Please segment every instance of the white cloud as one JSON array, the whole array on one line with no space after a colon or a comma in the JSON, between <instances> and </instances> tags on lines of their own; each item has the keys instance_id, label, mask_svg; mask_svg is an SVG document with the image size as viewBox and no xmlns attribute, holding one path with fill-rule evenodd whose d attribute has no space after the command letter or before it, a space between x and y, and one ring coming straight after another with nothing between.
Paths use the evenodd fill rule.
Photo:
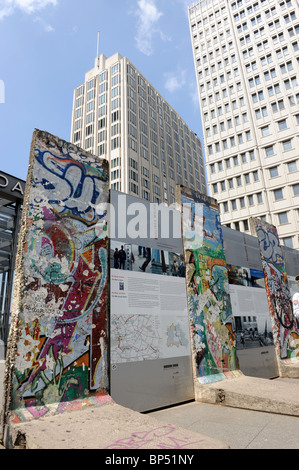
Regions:
<instances>
[{"instance_id":1,"label":"white cloud","mask_svg":"<svg viewBox=\"0 0 299 470\"><path fill-rule=\"evenodd\" d=\"M45 22L42 18L38 17L37 17L33 20L36 22L40 23L43 28L45 32L53 32L54 30L54 28L49 24Z\"/></svg>"},{"instance_id":2,"label":"white cloud","mask_svg":"<svg viewBox=\"0 0 299 470\"><path fill-rule=\"evenodd\" d=\"M49 5L53 5L53 6L57 5L57 0L0 0L0 20L4 18L13 14L16 10L20 10L28 14L34 13L40 10Z\"/></svg>"},{"instance_id":3,"label":"white cloud","mask_svg":"<svg viewBox=\"0 0 299 470\"><path fill-rule=\"evenodd\" d=\"M186 84L186 80L185 78L186 74L186 70L178 70L177 72L173 72L164 74L165 80L165 82L164 87L171 93L173 93L180 89Z\"/></svg>"},{"instance_id":4,"label":"white cloud","mask_svg":"<svg viewBox=\"0 0 299 470\"><path fill-rule=\"evenodd\" d=\"M152 44L154 35L158 33L162 39L166 39L165 38L156 26L163 13L159 11L156 4L156 0L138 0L138 9L136 13L138 20L137 34L135 37L137 44L138 49L143 53L148 56L153 53L153 46Z\"/></svg>"}]
</instances>

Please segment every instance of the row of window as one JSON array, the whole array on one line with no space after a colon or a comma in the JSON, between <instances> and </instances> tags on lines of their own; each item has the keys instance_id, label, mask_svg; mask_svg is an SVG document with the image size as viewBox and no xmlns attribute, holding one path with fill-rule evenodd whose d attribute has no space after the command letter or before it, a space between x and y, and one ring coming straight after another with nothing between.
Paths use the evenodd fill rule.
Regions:
<instances>
[{"instance_id":1,"label":"row of window","mask_svg":"<svg viewBox=\"0 0 299 470\"><path fill-rule=\"evenodd\" d=\"M280 83L276 83L267 88L268 96L271 97L280 93L284 91L281 88ZM295 88L298 84L296 76L292 77L290 77L290 78L283 81L285 88L286 91L290 90L291 88ZM251 95L252 101L254 104L265 99L264 92L265 91L261 90L257 92L256 92Z\"/></svg>"},{"instance_id":2,"label":"row of window","mask_svg":"<svg viewBox=\"0 0 299 470\"><path fill-rule=\"evenodd\" d=\"M197 64L199 65L204 64L209 61L210 63L210 67L203 70L205 71L199 70L199 78L208 77L210 74L220 70L223 66L227 66L229 63L229 59L228 57L221 61L217 63L217 69L216 64L211 62L214 58L214 51L210 51L209 54L205 54L202 58L197 57ZM263 27L253 33L254 38L251 37L249 33L244 36L240 38L241 45L248 43L253 44L259 36L263 36L265 34L265 28ZM266 50L269 45L268 39L267 39L257 44L257 48L260 53L264 49ZM243 58L246 59L249 57L254 55L254 50L253 45L247 49L243 51ZM272 37L273 44L275 45L284 40L284 33L281 33ZM298 24L293 27L288 29L289 36L292 37L299 32L299 26ZM216 57L224 54L227 50L226 44L224 44L221 49L216 47L215 52ZM234 52L230 59L231 64L235 63L236 58ZM233 50L233 44L231 40L228 44L228 48ZM200 49L205 50L205 43L203 43ZM217 37L214 37L214 46L217 41ZM198 51L199 47L197 45L194 50ZM234 74L238 74L238 70L236 70ZM230 35L229 30L226 34ZM297 45L294 43L294 49ZM233 77L229 74L229 78Z\"/></svg>"},{"instance_id":3,"label":"row of window","mask_svg":"<svg viewBox=\"0 0 299 470\"><path fill-rule=\"evenodd\" d=\"M285 199L285 194L286 188L284 187L282 188L278 188L272 191L273 192L273 196L275 201L279 201ZM291 186L292 192L292 196L298 196L299 194L299 185L298 183Z\"/></svg>"},{"instance_id":4,"label":"row of window","mask_svg":"<svg viewBox=\"0 0 299 470\"><path fill-rule=\"evenodd\" d=\"M205 36L206 38L209 33L212 34L220 29L221 24L225 25L228 23L228 19L225 15L225 6L221 10L222 22L220 21L214 22L214 15L212 12L210 15L198 20L197 24L193 23L192 26L192 32L195 32L197 28L202 29L203 27L205 31L200 31L198 36L200 40ZM259 3L257 2L253 5L248 5L246 11L249 16L250 15L259 9ZM267 19L276 14L275 7L265 11L266 20ZM241 10L240 13L234 16L235 20L239 20L246 16L245 10ZM260 15L255 16L257 17L251 19L252 26L259 22ZM220 9L215 14L215 18L220 17ZM286 23L288 20L288 15L284 15ZM207 42L208 48L211 44L211 40ZM195 6L192 11L195 13L197 8ZM284 10L286 6L284 5L280 7ZM262 4L266 2L266 0L263 0ZM195 39L197 39L197 34L195 34ZM291 7L291 4L287 6Z\"/></svg>"},{"instance_id":5,"label":"row of window","mask_svg":"<svg viewBox=\"0 0 299 470\"><path fill-rule=\"evenodd\" d=\"M248 122L248 116L247 112L246 112L239 115L237 115L232 118L230 118L226 121L221 121L218 126L218 124L215 124L210 127L206 127L206 136L209 137L213 134L213 135L217 135L220 132L227 131L225 130L231 129L237 126L245 123Z\"/></svg>"},{"instance_id":6,"label":"row of window","mask_svg":"<svg viewBox=\"0 0 299 470\"><path fill-rule=\"evenodd\" d=\"M262 204L263 202L263 196L262 192L258 192L258 193L230 200L231 201L226 201L221 203L223 213L227 213L231 211L236 211L242 209L246 207L252 207L256 205L257 204ZM247 206L246 204L247 201Z\"/></svg>"},{"instance_id":7,"label":"row of window","mask_svg":"<svg viewBox=\"0 0 299 470\"><path fill-rule=\"evenodd\" d=\"M226 123L223 121L218 124L215 124L211 127L206 127L206 136L209 137L212 135L216 135L220 132L226 131L226 127L229 129L233 127L233 123L235 127L249 121L248 120L247 113L243 113L242 118L238 115L234 116L234 120L230 119ZM275 122L276 128L274 131L283 131L289 128L288 125L288 119L284 118L279 120ZM259 129L261 137L268 136L272 134L271 129L271 124L263 126ZM258 119L268 116L267 107L263 107L255 110L256 118ZM285 141L281 142L282 150L285 151L292 149L292 139L286 139ZM274 144L265 148L266 156L271 156L275 154L274 148L275 146ZM244 137L242 133L237 135L237 140L239 144L244 143ZM224 139L222 142L223 149L228 149L228 139ZM295 116L297 126L299 124L299 115ZM213 147L211 150L213 154Z\"/></svg>"},{"instance_id":8,"label":"row of window","mask_svg":"<svg viewBox=\"0 0 299 470\"><path fill-rule=\"evenodd\" d=\"M271 191L273 195L273 201L279 201L285 199L285 195L286 187L282 188L278 188ZM251 178L254 182L258 181L259 176L257 171L252 173L248 173L243 175L245 183L248 184L252 183ZM236 178L232 178L227 180L230 189L234 187L234 179L238 187L242 185L242 176L237 176ZM214 194L218 194L218 187L220 186L221 190L224 191L226 190L226 181L221 181L220 183L216 183L212 185ZM292 196L299 196L299 183L294 184L289 186L292 192ZM245 208L245 198L241 197L239 200L239 205L240 209ZM263 203L262 193L257 193L257 203ZM249 206L251 206L254 204L252 195L247 196ZM232 206L232 210L237 209L236 205L235 200L231 200ZM224 212L228 212L228 203L226 202L222 204L224 204Z\"/></svg>"},{"instance_id":9,"label":"row of window","mask_svg":"<svg viewBox=\"0 0 299 470\"><path fill-rule=\"evenodd\" d=\"M145 111L147 111L147 104L155 110L157 102L159 115L162 116L162 106L164 113L164 119L167 123L172 124L173 129L177 132L182 132L183 128L186 135L186 140L188 141L190 132L188 127L182 123L182 122L171 109L165 101L164 103L159 95L156 96L153 88L148 84L146 88L146 81L140 76L138 76L138 92L140 93L139 102L139 107ZM137 102L137 96L135 91L131 88L135 82L133 78L135 70L132 66L128 65L128 82L131 86L128 86L128 97ZM83 96L78 96L83 94L84 85L82 85L77 90L78 97L75 103L75 109L83 105ZM114 98L120 95L120 90L119 85L111 89L111 97ZM99 96L99 105L102 105L107 102L107 94L105 93ZM86 111L89 112L94 110L94 103L92 100L87 106ZM113 85L119 82L119 75L112 77ZM102 92L106 90L106 83L102 83L100 86L100 91ZM83 112L76 109L75 118L80 117ZM151 111L151 117L156 120L156 116L155 112ZM129 106L136 110L130 99ZM95 77L88 84L92 83L95 87ZM147 87L148 99L146 101L145 91ZM191 131L191 140L195 141L194 135ZM107 71L105 71L102 75L107 79ZM91 99L95 96L93 94L87 96ZM99 116L104 114L104 111L99 111ZM91 90L92 93L95 90Z\"/></svg>"},{"instance_id":10,"label":"row of window","mask_svg":"<svg viewBox=\"0 0 299 470\"><path fill-rule=\"evenodd\" d=\"M195 176L197 186L200 179L199 167L202 175L204 174L203 161L199 159L197 154L194 151L194 159L192 160L191 154L188 154L188 161L187 163L185 151L183 148L181 153L175 153L176 161L176 167L175 166L175 162L172 155L172 147L167 146L168 150L167 155L164 150L158 150L158 146L153 142L150 143L148 147L143 146L148 144L148 140L144 140L145 137L141 132L140 139L139 150L138 147L137 140L129 136L128 143L130 149L139 154L137 155L145 160L149 161L151 155L151 164L157 168L160 168L160 161L159 156L161 159L161 169L164 174L168 173L173 180L175 176L174 170L175 168L178 175L184 175L186 181L188 180L187 165L189 169L189 179L191 184L194 184L194 174ZM203 178L202 176L203 184L205 184L204 176Z\"/></svg>"},{"instance_id":11,"label":"row of window","mask_svg":"<svg viewBox=\"0 0 299 470\"><path fill-rule=\"evenodd\" d=\"M219 170L217 171L224 171L224 165L227 170L233 166L236 167L241 163L246 163L249 161L254 161L255 159L255 155L254 150L252 150L247 152L241 153L239 157L238 155L227 158L223 161L218 161L220 162L210 164L210 173L212 174L216 173L217 169Z\"/></svg>"},{"instance_id":12,"label":"row of window","mask_svg":"<svg viewBox=\"0 0 299 470\"><path fill-rule=\"evenodd\" d=\"M209 109L209 113L205 111L204 114L204 122L208 122L210 118L211 119L221 116L225 113L228 113L233 110L236 110L245 106L245 100L243 96L238 98L238 100L234 100L230 103L226 103L216 108L211 108ZM229 121L228 119L228 127L231 128L230 126L230 122L231 122L231 126L233 126L233 124L230 119Z\"/></svg>"},{"instance_id":13,"label":"row of window","mask_svg":"<svg viewBox=\"0 0 299 470\"><path fill-rule=\"evenodd\" d=\"M224 110L227 114L231 108L234 110L239 109L238 106L242 107L245 106L245 101L244 97L240 97L239 102L235 100L230 104L228 103L222 106L215 108L211 108L208 112L204 112L203 121L208 123L210 119L214 119L223 116ZM275 101L271 102L270 106L271 108L271 112L274 114L285 109L286 105L283 97ZM296 106L299 102L299 93L295 93L297 94L292 94L287 97L287 104L291 107ZM267 106L263 106L255 109L255 114L257 119L264 117L268 115L268 110ZM226 127L224 122L219 125L223 128L219 130L229 129L232 129L234 126L233 120L230 118L226 120ZM242 114L242 118L246 123L247 115L246 113ZM296 120L298 119L296 116Z\"/></svg>"},{"instance_id":14,"label":"row of window","mask_svg":"<svg viewBox=\"0 0 299 470\"><path fill-rule=\"evenodd\" d=\"M231 168L232 163L235 167L239 165L239 156L235 156L230 158L223 161L219 161L216 168L216 163L210 164L210 173L215 174L217 169L220 172L224 170L224 163L226 169ZM299 170L299 165L297 159L290 161L285 163L287 172L290 173L294 173ZM245 184L249 184L258 181L258 171L252 172L252 178L250 175L251 173L246 173L243 175ZM279 165L274 165L276 166L271 166L268 170L268 176L271 178L280 177ZM231 189L235 187L234 180L235 180L238 186L242 186L242 180L240 175L236 177L228 179L228 188ZM240 156L242 163L247 163L247 154L243 152ZM217 193L219 189L218 187L218 183L213 184L214 193ZM254 152L250 151L248 156L250 160L254 160ZM223 191L226 189L224 180L220 185L220 187Z\"/></svg>"},{"instance_id":15,"label":"row of window","mask_svg":"<svg viewBox=\"0 0 299 470\"><path fill-rule=\"evenodd\" d=\"M219 187L221 191L225 191L228 189L232 189L236 186L237 187L242 187L244 181L246 185L260 181L259 180L259 175L258 170L254 170L256 171L246 173L243 175L239 175L234 178L230 178L226 181L227 180L224 180L218 183L213 183L212 185L213 193L216 194L219 192Z\"/></svg>"},{"instance_id":16,"label":"row of window","mask_svg":"<svg viewBox=\"0 0 299 470\"><path fill-rule=\"evenodd\" d=\"M286 63L280 64L280 66L279 67L282 75L293 70L293 65L291 60ZM277 77L276 69L274 66L272 69L268 70L263 73L264 79L264 81L269 81L269 80ZM249 86L251 88L260 85L262 82L261 76L258 74L248 80Z\"/></svg>"},{"instance_id":17,"label":"row of window","mask_svg":"<svg viewBox=\"0 0 299 470\"><path fill-rule=\"evenodd\" d=\"M264 6L267 4L268 0L260 0L259 2L255 2L251 5L247 6L247 12L250 14L255 11L259 11L260 6ZM247 5L247 0L237 0L239 1L231 3L232 10L245 6L245 2ZM290 0L284 0L279 3L279 5L282 11L283 10L288 7L289 9L292 5L292 1Z\"/></svg>"},{"instance_id":18,"label":"row of window","mask_svg":"<svg viewBox=\"0 0 299 470\"><path fill-rule=\"evenodd\" d=\"M200 93L203 93L205 89L211 90L218 85L225 82L225 78L223 74L220 78L216 77L212 80L208 80L204 83L200 85ZM221 91L221 97L224 98L238 91L242 90L242 86L240 82L236 82L236 87L234 84L230 85L228 89L224 88ZM293 64L291 59L290 61L283 63L279 65L280 71L282 75L293 70ZM264 77L265 81L269 81L271 78L275 78L277 75L275 67L264 72ZM272 55L268 53L268 55L260 58L260 62L261 66L273 63ZM258 66L256 60L255 60L246 65L246 69L247 73L253 72L254 70L258 70ZM261 79L260 75L257 75L249 80L249 86L252 87L261 84ZM283 53L285 56L289 54L287 46L282 50L280 49L276 51L277 57L281 57ZM217 62L217 67L219 71L223 68L223 61ZM215 99L216 101L220 99L220 93L219 91L215 93ZM294 49L298 50L298 45L297 40L293 45ZM226 58L228 59L224 59L224 65L229 65L225 63L230 59ZM235 61L235 55L231 56L232 61ZM212 98L208 97L210 104ZM200 58L196 61L200 64Z\"/></svg>"},{"instance_id":19,"label":"row of window","mask_svg":"<svg viewBox=\"0 0 299 470\"><path fill-rule=\"evenodd\" d=\"M236 84L232 84L227 87L226 86L217 91L214 90L214 95L209 95L206 99L202 99L202 102L205 107L206 101L210 104L214 103L214 101L219 101L228 97L231 96L237 92L242 91L242 86L241 82L237 82ZM216 77L212 82L208 81L200 86L200 93L203 93L205 87L209 90L218 85L218 77Z\"/></svg>"},{"instance_id":20,"label":"row of window","mask_svg":"<svg viewBox=\"0 0 299 470\"><path fill-rule=\"evenodd\" d=\"M215 153L217 153L227 149L235 147L237 145L242 145L243 143L250 142L252 139L252 135L250 130L249 130L242 133L242 132L236 135L223 139L220 143L220 141L214 143L207 146L208 155L212 155Z\"/></svg>"},{"instance_id":21,"label":"row of window","mask_svg":"<svg viewBox=\"0 0 299 470\"><path fill-rule=\"evenodd\" d=\"M283 18L286 25L287 24L291 22L296 20L296 15L294 11L291 11L291 12L284 15L283 14ZM251 28L252 27L264 21L261 14L258 15L250 19L250 23L249 21L247 22L251 24ZM280 28L281 26L280 20L279 18L277 19L269 22L268 25L270 31L272 31L276 28ZM234 20L237 22L246 17L244 9L240 14L238 14L234 15ZM273 9L265 11L265 15L266 19L268 19L275 15L276 13ZM249 28L246 20L242 25L238 25L237 27L237 31L242 30Z\"/></svg>"}]
</instances>

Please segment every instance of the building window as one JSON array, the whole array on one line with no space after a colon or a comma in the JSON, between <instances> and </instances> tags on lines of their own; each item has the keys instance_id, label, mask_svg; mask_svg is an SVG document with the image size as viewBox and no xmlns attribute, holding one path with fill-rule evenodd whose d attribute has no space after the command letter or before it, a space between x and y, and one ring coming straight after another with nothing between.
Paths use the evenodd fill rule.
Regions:
<instances>
[{"instance_id":1,"label":"building window","mask_svg":"<svg viewBox=\"0 0 299 470\"><path fill-rule=\"evenodd\" d=\"M245 153L242 153L241 156L242 163L246 163L247 162L247 158Z\"/></svg>"},{"instance_id":2,"label":"building window","mask_svg":"<svg viewBox=\"0 0 299 470\"><path fill-rule=\"evenodd\" d=\"M249 195L248 198L248 202L250 206L254 205L253 195Z\"/></svg>"},{"instance_id":3,"label":"building window","mask_svg":"<svg viewBox=\"0 0 299 470\"><path fill-rule=\"evenodd\" d=\"M289 173L290 172L296 172L297 170L297 162L296 160L288 163L287 164Z\"/></svg>"},{"instance_id":4,"label":"building window","mask_svg":"<svg viewBox=\"0 0 299 470\"><path fill-rule=\"evenodd\" d=\"M259 181L259 178L258 171L254 171L253 173L253 177L255 182Z\"/></svg>"},{"instance_id":5,"label":"building window","mask_svg":"<svg viewBox=\"0 0 299 470\"><path fill-rule=\"evenodd\" d=\"M274 155L274 145L272 145L265 148L266 157L269 157Z\"/></svg>"},{"instance_id":6,"label":"building window","mask_svg":"<svg viewBox=\"0 0 299 470\"><path fill-rule=\"evenodd\" d=\"M287 140L282 143L283 145L283 150L286 151L292 149L292 140L290 139L288 140Z\"/></svg>"},{"instance_id":7,"label":"building window","mask_svg":"<svg viewBox=\"0 0 299 470\"><path fill-rule=\"evenodd\" d=\"M261 133L263 137L266 136L270 135L270 126L268 125L269 126L265 126L261 128Z\"/></svg>"},{"instance_id":8,"label":"building window","mask_svg":"<svg viewBox=\"0 0 299 470\"><path fill-rule=\"evenodd\" d=\"M275 200L276 201L283 199L283 190L284 189L280 188L273 191L273 192Z\"/></svg>"},{"instance_id":9,"label":"building window","mask_svg":"<svg viewBox=\"0 0 299 470\"><path fill-rule=\"evenodd\" d=\"M131 182L130 184L130 188L133 193L138 194L138 187L135 183Z\"/></svg>"},{"instance_id":10,"label":"building window","mask_svg":"<svg viewBox=\"0 0 299 470\"><path fill-rule=\"evenodd\" d=\"M252 139L251 132L249 131L247 131L245 132L246 138L247 141L251 141Z\"/></svg>"},{"instance_id":11,"label":"building window","mask_svg":"<svg viewBox=\"0 0 299 470\"><path fill-rule=\"evenodd\" d=\"M280 212L282 213L278 213L279 224L284 224L288 223L288 213L286 212Z\"/></svg>"},{"instance_id":12,"label":"building window","mask_svg":"<svg viewBox=\"0 0 299 470\"><path fill-rule=\"evenodd\" d=\"M260 192L261 193L257 193L257 199L259 204L261 204L263 201L262 193Z\"/></svg>"},{"instance_id":13,"label":"building window","mask_svg":"<svg viewBox=\"0 0 299 470\"><path fill-rule=\"evenodd\" d=\"M299 184L295 184L294 186L293 184L293 190L294 196L295 196L299 195Z\"/></svg>"},{"instance_id":14,"label":"building window","mask_svg":"<svg viewBox=\"0 0 299 470\"><path fill-rule=\"evenodd\" d=\"M270 177L272 178L277 177L279 176L278 167L276 166L274 167L273 167L269 169Z\"/></svg>"},{"instance_id":15,"label":"building window","mask_svg":"<svg viewBox=\"0 0 299 470\"><path fill-rule=\"evenodd\" d=\"M287 129L287 121L288 120L284 119L280 121L278 121L277 125L278 123L278 126L279 130L283 130Z\"/></svg>"}]
</instances>

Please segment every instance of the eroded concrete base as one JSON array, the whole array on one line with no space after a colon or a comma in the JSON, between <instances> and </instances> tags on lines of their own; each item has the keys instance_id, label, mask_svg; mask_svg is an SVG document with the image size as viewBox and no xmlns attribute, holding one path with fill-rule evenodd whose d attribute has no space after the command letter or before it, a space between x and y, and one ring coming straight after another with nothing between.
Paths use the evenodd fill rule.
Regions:
<instances>
[{"instance_id":1,"label":"eroded concrete base","mask_svg":"<svg viewBox=\"0 0 299 470\"><path fill-rule=\"evenodd\" d=\"M299 362L293 363L286 363L282 361L279 361L278 365L279 369L279 373L280 377L285 378L295 378L299 379Z\"/></svg>"},{"instance_id":2,"label":"eroded concrete base","mask_svg":"<svg viewBox=\"0 0 299 470\"><path fill-rule=\"evenodd\" d=\"M208 384L195 383L195 399L204 403L219 404L239 408L295 416L299 416L299 381L290 383L284 382L279 379L269 380L242 375L242 376Z\"/></svg>"},{"instance_id":3,"label":"eroded concrete base","mask_svg":"<svg viewBox=\"0 0 299 470\"><path fill-rule=\"evenodd\" d=\"M58 415L45 417L24 423L12 424L7 427L5 448L44 449L230 449L227 444L218 440L203 435L171 424L165 424L148 415L136 412L112 402L98 407L91 406L81 410L71 411Z\"/></svg>"}]
</instances>

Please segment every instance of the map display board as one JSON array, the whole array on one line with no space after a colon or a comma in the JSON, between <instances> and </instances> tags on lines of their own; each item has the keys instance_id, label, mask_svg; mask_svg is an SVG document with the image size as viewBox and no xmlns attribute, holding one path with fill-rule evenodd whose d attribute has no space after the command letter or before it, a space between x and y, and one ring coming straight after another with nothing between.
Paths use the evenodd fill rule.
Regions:
<instances>
[{"instance_id":1,"label":"map display board","mask_svg":"<svg viewBox=\"0 0 299 470\"><path fill-rule=\"evenodd\" d=\"M110 331L111 396L119 404L141 412L185 401L194 398L191 361L190 340L185 279L185 267L180 230L171 230L166 238L159 231L161 225L158 212L155 212L153 224L157 220L157 230L152 237L134 237L128 232L125 237L115 238L119 235L118 214L114 214L115 237L110 240L110 302L111 306ZM136 216L131 204L145 204L145 213L150 214L150 204L137 198L111 191L111 202L116 211L120 206L119 197L126 198L126 212ZM130 226L132 216L127 216L126 225ZM174 214L175 223L180 223L180 218ZM124 216L122 209L122 222ZM175 231L178 236L173 236Z\"/></svg>"}]
</instances>

